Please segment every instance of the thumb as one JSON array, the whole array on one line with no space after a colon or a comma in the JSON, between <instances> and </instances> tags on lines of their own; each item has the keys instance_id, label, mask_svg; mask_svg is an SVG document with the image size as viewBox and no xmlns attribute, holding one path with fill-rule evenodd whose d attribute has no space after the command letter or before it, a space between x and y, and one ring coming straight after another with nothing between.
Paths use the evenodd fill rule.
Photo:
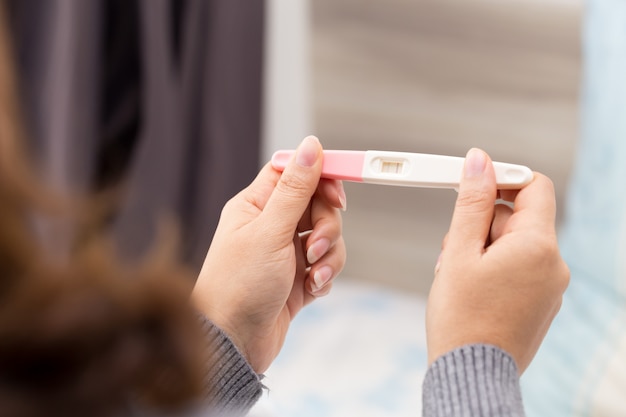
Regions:
<instances>
[{"instance_id":1,"label":"thumb","mask_svg":"<svg viewBox=\"0 0 626 417\"><path fill-rule=\"evenodd\" d=\"M321 176L323 155L321 145L318 139L312 135L302 141L295 154L285 168L263 211L263 215L269 217L276 227L273 231L277 233L287 233L292 236L298 223L308 206L312 197L316 190Z\"/></svg>"},{"instance_id":2,"label":"thumb","mask_svg":"<svg viewBox=\"0 0 626 417\"><path fill-rule=\"evenodd\" d=\"M466 156L462 177L446 245L452 253L483 252L493 218L497 189L494 169L490 158L484 151L477 149L471 149Z\"/></svg>"}]
</instances>

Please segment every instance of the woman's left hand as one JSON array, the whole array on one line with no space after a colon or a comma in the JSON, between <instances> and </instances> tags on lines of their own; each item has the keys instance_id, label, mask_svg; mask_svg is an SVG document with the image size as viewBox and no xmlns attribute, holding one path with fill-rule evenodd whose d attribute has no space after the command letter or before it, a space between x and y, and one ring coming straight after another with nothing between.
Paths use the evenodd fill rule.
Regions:
<instances>
[{"instance_id":1,"label":"woman's left hand","mask_svg":"<svg viewBox=\"0 0 626 417\"><path fill-rule=\"evenodd\" d=\"M321 146L316 137L307 137L299 147L295 155L282 174L267 164L249 186L234 197L225 205L212 243L192 295L193 302L206 317L228 334L258 374L264 372L278 354L283 344L290 322L301 309L317 297L327 294L335 278L343 268L347 256L342 231L340 208L345 208L345 194L340 181L320 179L323 155Z\"/></svg>"}]
</instances>

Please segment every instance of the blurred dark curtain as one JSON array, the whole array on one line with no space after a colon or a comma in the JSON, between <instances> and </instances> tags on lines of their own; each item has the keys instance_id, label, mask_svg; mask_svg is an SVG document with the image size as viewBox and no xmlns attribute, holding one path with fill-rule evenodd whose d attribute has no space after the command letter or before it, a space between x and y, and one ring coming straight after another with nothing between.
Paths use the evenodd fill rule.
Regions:
<instances>
[{"instance_id":1,"label":"blurred dark curtain","mask_svg":"<svg viewBox=\"0 0 626 417\"><path fill-rule=\"evenodd\" d=\"M155 235L157 221L163 213L176 215L182 227L185 260L197 267L201 266L224 203L252 180L258 169L260 141L262 60L264 1L258 0L8 0L28 128L45 173L53 184L65 190L89 192L124 182L128 190L110 223L123 254L133 257L144 253Z\"/></svg>"}]
</instances>

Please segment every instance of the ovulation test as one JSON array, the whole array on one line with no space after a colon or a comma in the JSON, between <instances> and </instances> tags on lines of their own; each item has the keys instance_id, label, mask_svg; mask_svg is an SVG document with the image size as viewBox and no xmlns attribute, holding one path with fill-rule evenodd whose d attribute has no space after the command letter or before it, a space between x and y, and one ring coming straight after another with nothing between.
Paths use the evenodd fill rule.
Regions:
<instances>
[{"instance_id":1,"label":"ovulation test","mask_svg":"<svg viewBox=\"0 0 626 417\"><path fill-rule=\"evenodd\" d=\"M416 153L383 151L324 150L322 173L323 178L343 180L375 184L435 188L451 188L458 189L462 175L465 158L450 156ZM533 173L527 166L498 162L493 162L498 189L504 190L511 189L520 189L532 181ZM272 166L279 171L283 170L295 152L294 150L281 150L273 154L272 161Z\"/></svg>"}]
</instances>

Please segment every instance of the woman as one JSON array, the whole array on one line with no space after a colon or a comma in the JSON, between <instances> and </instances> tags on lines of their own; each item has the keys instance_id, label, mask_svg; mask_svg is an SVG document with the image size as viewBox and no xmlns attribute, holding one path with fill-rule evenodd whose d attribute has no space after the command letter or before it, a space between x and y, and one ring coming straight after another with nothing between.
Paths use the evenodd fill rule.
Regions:
<instances>
[{"instance_id":1,"label":"woman","mask_svg":"<svg viewBox=\"0 0 626 417\"><path fill-rule=\"evenodd\" d=\"M262 375L279 352L291 320L303 306L328 293L346 258L339 211L346 206L342 183L320 179L323 151L317 138L306 137L282 175L267 164L252 183L226 204L203 267L192 291L184 282L185 270L175 262L168 244L168 233L140 265L128 266L120 262L101 232L102 213L88 209L94 202L69 204L45 191L25 162L14 71L6 30L1 29L0 46L0 414L15 416L85 415L98 416L140 415L155 410L176 415L197 407L215 414L244 415L263 392ZM559 307L569 274L558 252L554 228L554 193L550 180L539 174L524 190L500 195L516 205L496 205L495 175L489 157L480 150L469 151L450 230L445 241L428 304L427 327L430 368L424 384L424 412L425 416L480 415L523 415L518 376L529 364ZM50 257L50 248L40 244L42 216L64 234L54 243L62 257ZM111 197L95 203L95 208L104 208Z\"/></svg>"}]
</instances>

